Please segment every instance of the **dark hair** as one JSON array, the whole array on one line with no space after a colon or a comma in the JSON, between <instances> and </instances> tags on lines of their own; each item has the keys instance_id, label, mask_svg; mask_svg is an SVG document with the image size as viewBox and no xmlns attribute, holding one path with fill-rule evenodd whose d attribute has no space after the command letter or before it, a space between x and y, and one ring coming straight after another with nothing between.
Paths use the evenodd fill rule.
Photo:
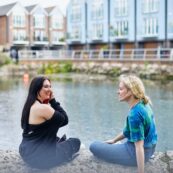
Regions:
<instances>
[{"instance_id":1,"label":"dark hair","mask_svg":"<svg viewBox=\"0 0 173 173\"><path fill-rule=\"evenodd\" d=\"M43 76L40 76L33 78L30 85L28 95L22 111L21 124L22 129L26 130L25 129L27 128L29 117L30 109L34 102L36 101L37 97L38 94L42 87L45 80L49 80L50 81L47 77Z\"/></svg>"}]
</instances>

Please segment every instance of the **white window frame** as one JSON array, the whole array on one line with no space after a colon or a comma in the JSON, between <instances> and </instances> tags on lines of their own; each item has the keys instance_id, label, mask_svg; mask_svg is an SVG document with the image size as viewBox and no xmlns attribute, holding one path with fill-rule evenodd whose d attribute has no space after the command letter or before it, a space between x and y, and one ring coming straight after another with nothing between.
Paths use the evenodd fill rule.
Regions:
<instances>
[{"instance_id":1,"label":"white window frame","mask_svg":"<svg viewBox=\"0 0 173 173\"><path fill-rule=\"evenodd\" d=\"M71 26L73 27L72 28L70 36L71 39L76 40L77 39L78 41L81 37L81 29L80 25L76 24Z\"/></svg>"},{"instance_id":2,"label":"white window frame","mask_svg":"<svg viewBox=\"0 0 173 173\"><path fill-rule=\"evenodd\" d=\"M129 0L114 0L114 14L115 18L119 16L127 16L128 14L128 8L129 10L128 6Z\"/></svg>"},{"instance_id":3,"label":"white window frame","mask_svg":"<svg viewBox=\"0 0 173 173\"><path fill-rule=\"evenodd\" d=\"M150 13L159 12L159 4L160 6L159 0L143 0L142 3L143 13Z\"/></svg>"},{"instance_id":4,"label":"white window frame","mask_svg":"<svg viewBox=\"0 0 173 173\"><path fill-rule=\"evenodd\" d=\"M93 30L92 34L92 38L93 40L96 39L102 40L103 38L104 31L103 33L103 29L104 30L103 26L104 28L103 23L93 23L92 28L92 32Z\"/></svg>"},{"instance_id":5,"label":"white window frame","mask_svg":"<svg viewBox=\"0 0 173 173\"><path fill-rule=\"evenodd\" d=\"M35 30L34 33L34 39L40 38L40 40L34 40L37 41L47 41L45 40L46 36L46 35L45 31L41 30Z\"/></svg>"},{"instance_id":6,"label":"white window frame","mask_svg":"<svg viewBox=\"0 0 173 173\"><path fill-rule=\"evenodd\" d=\"M92 20L97 20L105 18L104 17L104 4L103 0L94 0L92 3L91 12L92 16Z\"/></svg>"},{"instance_id":7,"label":"white window frame","mask_svg":"<svg viewBox=\"0 0 173 173\"><path fill-rule=\"evenodd\" d=\"M52 28L55 29L63 29L64 27L64 22L63 24L64 20L63 16L58 16L54 15L53 17L52 15Z\"/></svg>"},{"instance_id":8,"label":"white window frame","mask_svg":"<svg viewBox=\"0 0 173 173\"><path fill-rule=\"evenodd\" d=\"M127 20L118 20L120 21L116 21L114 27L115 25L114 29L114 33L116 33L112 35L118 38L119 36L120 38L123 37L127 37L129 34L129 21Z\"/></svg>"},{"instance_id":9,"label":"white window frame","mask_svg":"<svg viewBox=\"0 0 173 173\"><path fill-rule=\"evenodd\" d=\"M15 41L26 41L27 36L26 35L26 31L21 29L14 29L14 30L13 34L14 32L13 39Z\"/></svg>"},{"instance_id":10,"label":"white window frame","mask_svg":"<svg viewBox=\"0 0 173 173\"><path fill-rule=\"evenodd\" d=\"M34 15L33 18L33 22L34 28L45 28L45 23L46 25L45 20L45 16L42 14L36 14L38 15Z\"/></svg>"},{"instance_id":11,"label":"white window frame","mask_svg":"<svg viewBox=\"0 0 173 173\"><path fill-rule=\"evenodd\" d=\"M14 27L25 27L26 23L26 20L25 15L21 14L14 14L13 19L13 23Z\"/></svg>"},{"instance_id":12,"label":"white window frame","mask_svg":"<svg viewBox=\"0 0 173 173\"><path fill-rule=\"evenodd\" d=\"M60 39L64 38L64 33L59 31L53 31L52 36L52 41L55 42L60 42Z\"/></svg>"},{"instance_id":13,"label":"white window frame","mask_svg":"<svg viewBox=\"0 0 173 173\"><path fill-rule=\"evenodd\" d=\"M81 21L81 8L80 4L73 4L71 8L71 17L70 15L71 19L71 22L77 22Z\"/></svg>"},{"instance_id":14,"label":"white window frame","mask_svg":"<svg viewBox=\"0 0 173 173\"><path fill-rule=\"evenodd\" d=\"M144 21L144 28L143 32L144 36L150 37L151 36L157 36L159 31L158 24L158 18L144 18L143 23Z\"/></svg>"}]
</instances>

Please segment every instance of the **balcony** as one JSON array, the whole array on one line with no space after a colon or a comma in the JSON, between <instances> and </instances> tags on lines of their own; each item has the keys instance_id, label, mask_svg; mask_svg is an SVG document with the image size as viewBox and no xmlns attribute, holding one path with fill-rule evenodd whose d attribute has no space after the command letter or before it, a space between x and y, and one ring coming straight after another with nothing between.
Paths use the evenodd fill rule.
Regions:
<instances>
[{"instance_id":1,"label":"balcony","mask_svg":"<svg viewBox=\"0 0 173 173\"><path fill-rule=\"evenodd\" d=\"M128 27L126 27L122 30L120 30L116 29L111 26L110 29L110 37L111 41L114 41L115 39L118 40L125 40L129 38L129 33L128 35L129 30L128 32Z\"/></svg>"},{"instance_id":2,"label":"balcony","mask_svg":"<svg viewBox=\"0 0 173 173\"><path fill-rule=\"evenodd\" d=\"M66 43L65 42L65 38L58 38L60 39L55 39L52 41L52 45L65 45Z\"/></svg>"},{"instance_id":3,"label":"balcony","mask_svg":"<svg viewBox=\"0 0 173 173\"><path fill-rule=\"evenodd\" d=\"M28 37L23 37L19 38L15 37L13 39L13 44L18 44L22 45L20 44L24 45L28 45L29 43L29 41Z\"/></svg>"},{"instance_id":4,"label":"balcony","mask_svg":"<svg viewBox=\"0 0 173 173\"><path fill-rule=\"evenodd\" d=\"M103 39L103 34L98 35L97 33L97 35L93 35L91 38L92 41L102 41Z\"/></svg>"},{"instance_id":5,"label":"balcony","mask_svg":"<svg viewBox=\"0 0 173 173\"><path fill-rule=\"evenodd\" d=\"M147 34L143 34L142 37L145 39L156 38L160 35L157 33L145 33Z\"/></svg>"},{"instance_id":6,"label":"balcony","mask_svg":"<svg viewBox=\"0 0 173 173\"><path fill-rule=\"evenodd\" d=\"M42 44L40 45L45 45L49 43L48 38L46 37L42 37L38 36L33 38L33 43L36 44L40 44L38 45Z\"/></svg>"}]
</instances>

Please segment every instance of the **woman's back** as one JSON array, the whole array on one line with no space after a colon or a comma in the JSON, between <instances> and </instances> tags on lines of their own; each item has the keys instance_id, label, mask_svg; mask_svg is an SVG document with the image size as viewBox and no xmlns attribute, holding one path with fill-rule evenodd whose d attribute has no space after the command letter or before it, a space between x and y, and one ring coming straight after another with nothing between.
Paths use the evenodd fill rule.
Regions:
<instances>
[{"instance_id":1,"label":"woman's back","mask_svg":"<svg viewBox=\"0 0 173 173\"><path fill-rule=\"evenodd\" d=\"M20 154L24 161L32 167L41 168L49 168L61 164L70 160L73 158L74 153L78 152L80 147L80 140L76 138L67 139L67 140L63 138L63 140L56 136L59 128L68 124L68 117L65 111L55 99L52 92L50 80L44 77L37 77L32 80L30 86L28 96L23 108L21 123L23 131L23 138L21 143L19 149Z\"/></svg>"}]
</instances>

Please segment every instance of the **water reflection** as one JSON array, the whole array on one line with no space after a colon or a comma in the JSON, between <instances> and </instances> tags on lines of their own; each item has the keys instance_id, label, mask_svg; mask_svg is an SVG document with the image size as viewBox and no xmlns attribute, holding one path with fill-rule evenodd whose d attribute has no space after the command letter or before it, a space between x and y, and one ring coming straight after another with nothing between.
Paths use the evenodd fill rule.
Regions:
<instances>
[{"instance_id":1,"label":"water reflection","mask_svg":"<svg viewBox=\"0 0 173 173\"><path fill-rule=\"evenodd\" d=\"M117 82L103 80L97 81L83 79L82 81L76 80L66 80L68 81L61 80L52 82L52 84L56 98L60 101L62 105L66 110L69 116L70 122L68 126L63 129L60 133L61 135L65 132L70 136L75 136L80 138L84 144L88 146L90 142L97 139L100 140L105 140L113 137L123 129L123 128L128 110L127 104L118 102L116 91L117 91ZM20 117L23 105L25 101L28 90L28 84L23 83L23 80L12 79L10 80L0 80L0 129L0 149L17 149L21 139ZM146 91L151 98L155 115L159 137L159 141L157 146L157 150L161 151L169 149L173 149L173 140L172 142L173 135L171 132L172 127L171 122L173 122L172 110L173 104L173 83L171 82L164 84L158 82L144 81L146 87Z\"/></svg>"}]
</instances>

